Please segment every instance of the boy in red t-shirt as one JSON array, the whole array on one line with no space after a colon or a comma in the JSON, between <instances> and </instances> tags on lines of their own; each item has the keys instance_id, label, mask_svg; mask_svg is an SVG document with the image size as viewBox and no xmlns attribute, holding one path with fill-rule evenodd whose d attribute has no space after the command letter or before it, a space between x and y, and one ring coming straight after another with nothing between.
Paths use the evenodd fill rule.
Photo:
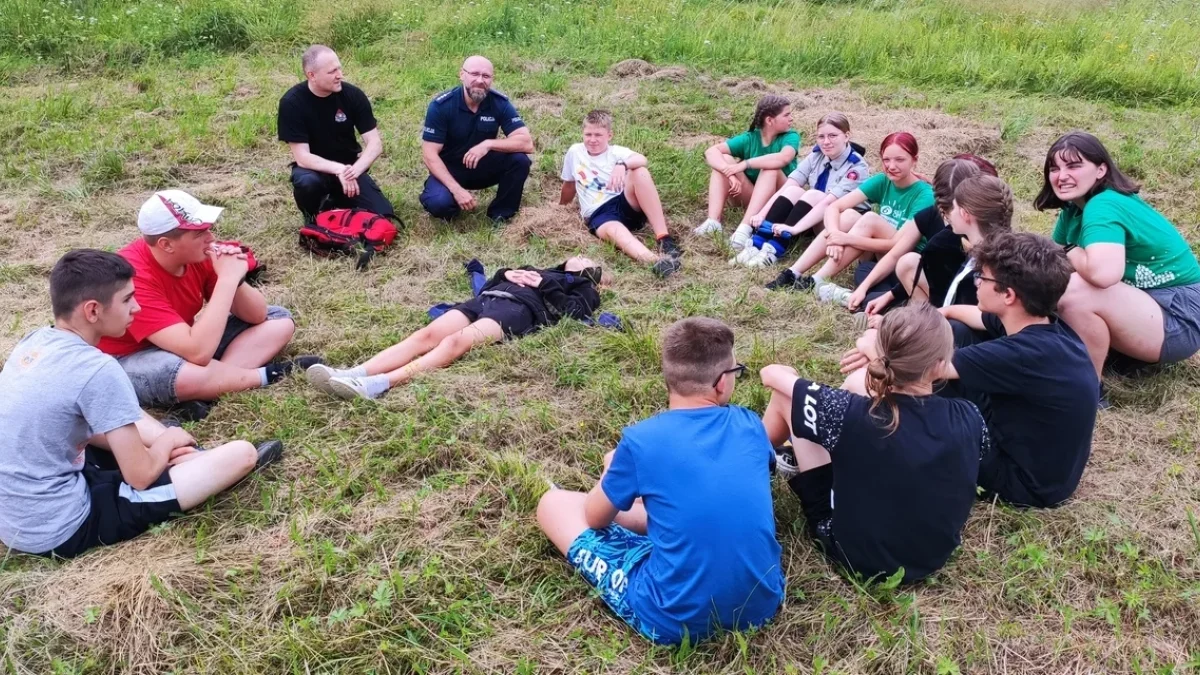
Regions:
<instances>
[{"instance_id":1,"label":"boy in red t-shirt","mask_svg":"<svg viewBox=\"0 0 1200 675\"><path fill-rule=\"evenodd\" d=\"M137 223L143 237L118 252L135 267L135 296L142 309L122 338L103 338L98 347L116 358L131 380L142 405L160 407L184 401L210 401L224 394L273 384L297 366L305 368L321 361L316 357L299 357L292 361L271 361L291 340L296 328L288 309L268 305L260 292L244 282L248 269L247 255L238 247L217 243L210 229L224 209L201 204L196 198L176 189L156 193L141 206Z\"/></svg>"}]
</instances>

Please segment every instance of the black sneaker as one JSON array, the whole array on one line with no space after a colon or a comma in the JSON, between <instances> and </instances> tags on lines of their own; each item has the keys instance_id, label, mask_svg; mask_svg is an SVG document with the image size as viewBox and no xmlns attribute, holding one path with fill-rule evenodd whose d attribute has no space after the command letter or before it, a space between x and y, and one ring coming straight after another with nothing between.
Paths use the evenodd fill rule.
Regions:
<instances>
[{"instance_id":1,"label":"black sneaker","mask_svg":"<svg viewBox=\"0 0 1200 675\"><path fill-rule=\"evenodd\" d=\"M268 384L274 384L289 374L294 370L306 370L311 366L324 363L323 358L315 355L303 355L292 359L273 362L265 366L267 370L267 378Z\"/></svg>"},{"instance_id":2,"label":"black sneaker","mask_svg":"<svg viewBox=\"0 0 1200 675\"><path fill-rule=\"evenodd\" d=\"M676 258L667 256L658 260L652 267L654 273L664 279L669 277L682 268L682 263Z\"/></svg>"},{"instance_id":3,"label":"black sneaker","mask_svg":"<svg viewBox=\"0 0 1200 675\"><path fill-rule=\"evenodd\" d=\"M672 258L679 258L683 252L682 250L671 236L669 235L658 240L658 248L661 253Z\"/></svg>"},{"instance_id":4,"label":"black sneaker","mask_svg":"<svg viewBox=\"0 0 1200 675\"><path fill-rule=\"evenodd\" d=\"M282 456L284 447L282 441L276 439L272 439L259 444L256 448L257 454L255 469L260 469L279 460Z\"/></svg>"},{"instance_id":5,"label":"black sneaker","mask_svg":"<svg viewBox=\"0 0 1200 675\"><path fill-rule=\"evenodd\" d=\"M797 280L795 273L790 268L786 268L779 273L776 279L766 285L767 290L789 289L793 287Z\"/></svg>"},{"instance_id":6,"label":"black sneaker","mask_svg":"<svg viewBox=\"0 0 1200 675\"><path fill-rule=\"evenodd\" d=\"M196 422L205 419L210 413L216 401L186 401L178 403L171 407L169 416L181 422Z\"/></svg>"}]
</instances>

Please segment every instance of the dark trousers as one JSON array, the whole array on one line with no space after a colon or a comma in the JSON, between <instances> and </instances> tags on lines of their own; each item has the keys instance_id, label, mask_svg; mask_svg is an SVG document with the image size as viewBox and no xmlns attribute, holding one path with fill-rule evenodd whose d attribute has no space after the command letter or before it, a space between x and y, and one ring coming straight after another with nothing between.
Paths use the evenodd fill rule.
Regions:
<instances>
[{"instance_id":1,"label":"dark trousers","mask_svg":"<svg viewBox=\"0 0 1200 675\"><path fill-rule=\"evenodd\" d=\"M476 190L497 186L498 190L495 198L487 208L487 216L491 219L511 219L520 208L525 183L530 171L531 161L528 155L523 153L504 153L492 151L483 157L474 169L468 169L461 163L461 159L443 160L452 177L466 190ZM434 217L448 220L457 216L461 210L449 188L432 176L428 176L419 199L423 207Z\"/></svg>"},{"instance_id":2,"label":"dark trousers","mask_svg":"<svg viewBox=\"0 0 1200 675\"><path fill-rule=\"evenodd\" d=\"M378 186L368 174L361 175L357 180L359 187L359 195L353 198L347 197L342 189L341 183L337 176L306 169L293 164L291 178L295 201L300 211L307 217L314 217L322 208L322 202L328 196L329 202L324 208L360 208L382 216L394 216L394 206L383 194Z\"/></svg>"}]
</instances>

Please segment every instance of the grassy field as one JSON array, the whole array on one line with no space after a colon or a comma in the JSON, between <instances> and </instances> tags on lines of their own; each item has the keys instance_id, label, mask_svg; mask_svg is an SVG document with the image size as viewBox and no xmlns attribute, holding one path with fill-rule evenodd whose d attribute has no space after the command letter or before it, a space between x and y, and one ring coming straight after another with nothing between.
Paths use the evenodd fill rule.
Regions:
<instances>
[{"instance_id":1,"label":"grassy field","mask_svg":"<svg viewBox=\"0 0 1200 675\"><path fill-rule=\"evenodd\" d=\"M837 358L853 341L850 316L801 294L768 293L761 288L774 272L729 269L722 242L685 236L685 271L665 283L588 237L572 208L557 208L558 168L586 110L605 106L617 114L616 141L648 154L674 231L684 233L703 218L704 146L744 128L756 98L767 90L791 95L806 142L818 115L833 108L849 113L856 138L873 150L886 132L911 129L922 143L922 171L957 152L976 151L994 160L1019 197L1019 227L1047 232L1053 216L1029 208L1049 141L1071 127L1095 131L1193 243L1200 242L1200 31L1191 2L1164 0L1013 0L830 0L788 3L669 0L665 2L334 0L313 6L280 0L64 1L0 0L0 354L50 318L45 278L57 256L77 245L115 249L135 236L135 211L152 189L177 186L228 208L219 233L254 244L268 267L266 294L299 315L295 353L322 352L335 364L354 363L424 324L428 306L469 294L461 262L477 256L489 267L554 263L582 250L616 273L605 304L633 327L625 334L567 324L477 354L371 404L338 402L311 391L300 376L270 389L228 397L193 432L205 444L232 437L285 439L284 463L149 536L66 563L0 555L0 671L11 673L327 673L560 672L819 673L1200 673L1200 363L1196 358L1141 380L1109 381L1113 408L1100 413L1091 463L1074 501L1052 512L1027 512L979 503L966 529L963 548L942 573L915 588L855 587L836 576L805 540L798 505L781 483L776 508L789 597L775 623L753 635L728 634L694 648L654 649L614 619L541 537L531 515L548 478L575 489L590 486L623 427L666 405L658 367L658 332L679 317L710 314L736 327L739 359L755 369L772 362L790 363L808 376L835 382ZM392 251L360 275L346 262L308 259L297 248L285 148L274 139L277 97L300 77L298 53L318 39L338 48L348 77L372 96L386 148L373 173L410 226ZM475 216L446 227L418 214L420 124L428 98L452 84L463 56L484 52L531 127L538 148L522 214L502 232ZM751 377L740 382L734 401L761 411L767 393Z\"/></svg>"}]
</instances>

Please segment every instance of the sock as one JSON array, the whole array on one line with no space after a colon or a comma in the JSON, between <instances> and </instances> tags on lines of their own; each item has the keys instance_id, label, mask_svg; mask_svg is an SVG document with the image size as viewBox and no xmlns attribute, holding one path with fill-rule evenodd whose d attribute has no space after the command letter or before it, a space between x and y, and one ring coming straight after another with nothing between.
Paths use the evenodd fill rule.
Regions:
<instances>
[{"instance_id":1,"label":"sock","mask_svg":"<svg viewBox=\"0 0 1200 675\"><path fill-rule=\"evenodd\" d=\"M812 205L800 199L790 211L786 218L785 223L790 226L794 226L806 215L813 209Z\"/></svg>"},{"instance_id":2,"label":"sock","mask_svg":"<svg viewBox=\"0 0 1200 675\"><path fill-rule=\"evenodd\" d=\"M265 366L257 369L260 376L260 386L264 387L272 383L275 381L271 379L272 375L269 371L270 366ZM279 375L276 380L280 377L283 375Z\"/></svg>"},{"instance_id":3,"label":"sock","mask_svg":"<svg viewBox=\"0 0 1200 675\"><path fill-rule=\"evenodd\" d=\"M365 367L361 365L352 368L339 370L335 376L340 377L368 377Z\"/></svg>"},{"instance_id":4,"label":"sock","mask_svg":"<svg viewBox=\"0 0 1200 675\"><path fill-rule=\"evenodd\" d=\"M390 383L385 373L380 375L360 377L362 384L368 395L372 398L376 398L388 391L391 387Z\"/></svg>"},{"instance_id":5,"label":"sock","mask_svg":"<svg viewBox=\"0 0 1200 675\"><path fill-rule=\"evenodd\" d=\"M815 286L820 286L828 282L827 280L818 274L811 276Z\"/></svg>"},{"instance_id":6,"label":"sock","mask_svg":"<svg viewBox=\"0 0 1200 675\"><path fill-rule=\"evenodd\" d=\"M795 222L788 222L788 217L795 205L785 197L780 196L773 201L764 218L765 222L793 224Z\"/></svg>"},{"instance_id":7,"label":"sock","mask_svg":"<svg viewBox=\"0 0 1200 675\"><path fill-rule=\"evenodd\" d=\"M779 242L775 240L771 240L765 243L765 245L771 247L775 252L777 257L784 255L784 249L783 245Z\"/></svg>"}]
</instances>

